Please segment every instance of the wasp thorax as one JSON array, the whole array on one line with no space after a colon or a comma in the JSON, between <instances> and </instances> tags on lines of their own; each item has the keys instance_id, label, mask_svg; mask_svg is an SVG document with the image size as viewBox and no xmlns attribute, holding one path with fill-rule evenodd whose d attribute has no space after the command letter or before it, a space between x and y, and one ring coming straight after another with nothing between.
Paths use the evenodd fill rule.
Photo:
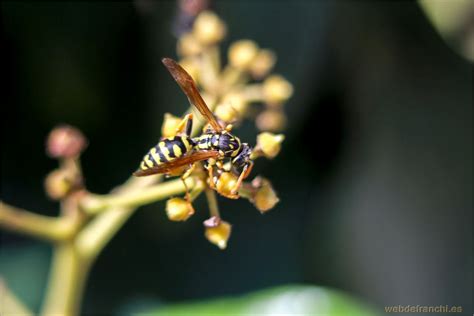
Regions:
<instances>
[{"instance_id":1,"label":"wasp thorax","mask_svg":"<svg viewBox=\"0 0 474 316\"><path fill-rule=\"evenodd\" d=\"M218 150L222 152L225 156L229 156L234 157L239 153L241 145L240 140L236 137L231 134L225 132L221 134L220 133L218 140Z\"/></svg>"}]
</instances>

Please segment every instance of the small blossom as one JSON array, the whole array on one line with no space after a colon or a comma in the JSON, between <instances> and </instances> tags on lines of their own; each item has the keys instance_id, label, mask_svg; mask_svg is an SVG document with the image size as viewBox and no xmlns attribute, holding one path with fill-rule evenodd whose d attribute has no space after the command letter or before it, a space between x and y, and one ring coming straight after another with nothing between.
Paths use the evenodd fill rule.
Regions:
<instances>
[{"instance_id":1,"label":"small blossom","mask_svg":"<svg viewBox=\"0 0 474 316\"><path fill-rule=\"evenodd\" d=\"M209 6L209 0L180 0L179 3L179 8L184 12L189 15L194 16L198 14Z\"/></svg>"},{"instance_id":2,"label":"small blossom","mask_svg":"<svg viewBox=\"0 0 474 316\"><path fill-rule=\"evenodd\" d=\"M203 49L202 45L201 44L195 36L191 33L186 33L179 38L177 45L177 49L178 55L183 56L193 56L199 54Z\"/></svg>"},{"instance_id":3,"label":"small blossom","mask_svg":"<svg viewBox=\"0 0 474 316\"><path fill-rule=\"evenodd\" d=\"M262 213L266 212L274 207L279 201L279 199L276 194L270 182L266 179L261 177L257 177L252 181L252 185L256 190L252 199L251 200L258 210Z\"/></svg>"},{"instance_id":4,"label":"small blossom","mask_svg":"<svg viewBox=\"0 0 474 316\"><path fill-rule=\"evenodd\" d=\"M204 11L199 14L194 23L193 29L193 33L200 43L204 45L211 45L216 43L220 41L225 37L226 31L226 27L223 21L214 13L210 11Z\"/></svg>"},{"instance_id":5,"label":"small blossom","mask_svg":"<svg viewBox=\"0 0 474 316\"><path fill-rule=\"evenodd\" d=\"M219 104L216 108L214 114L220 119L225 122L232 122L236 121L239 117L239 113L233 106L228 103L222 103L224 104Z\"/></svg>"},{"instance_id":6,"label":"small blossom","mask_svg":"<svg viewBox=\"0 0 474 316\"><path fill-rule=\"evenodd\" d=\"M260 79L267 75L273 67L276 61L276 56L271 50L265 49L261 49L255 59L252 62L250 66L250 72L255 79Z\"/></svg>"},{"instance_id":7,"label":"small blossom","mask_svg":"<svg viewBox=\"0 0 474 316\"><path fill-rule=\"evenodd\" d=\"M194 214L194 209L191 203L181 198L172 198L167 201L166 206L166 211L168 218L172 221L185 221Z\"/></svg>"},{"instance_id":8,"label":"small blossom","mask_svg":"<svg viewBox=\"0 0 474 316\"><path fill-rule=\"evenodd\" d=\"M47 176L45 180L45 190L47 194L51 199L55 200L59 200L63 198L71 192L73 188L72 182L70 178L70 174L67 170L63 169L56 169Z\"/></svg>"},{"instance_id":9,"label":"small blossom","mask_svg":"<svg viewBox=\"0 0 474 316\"><path fill-rule=\"evenodd\" d=\"M198 82L199 76L199 67L196 62L193 58L184 58L186 59L182 59L179 63L189 74L193 79L194 81Z\"/></svg>"},{"instance_id":10,"label":"small blossom","mask_svg":"<svg viewBox=\"0 0 474 316\"><path fill-rule=\"evenodd\" d=\"M286 116L281 109L267 109L258 115L256 119L256 124L260 131L268 131L277 132L283 130L286 125L286 120L287 122Z\"/></svg>"},{"instance_id":11,"label":"small blossom","mask_svg":"<svg viewBox=\"0 0 474 316\"><path fill-rule=\"evenodd\" d=\"M267 132L262 132L257 137L257 148L261 150L266 157L271 159L277 156L281 149L281 144L285 138L283 134L275 134Z\"/></svg>"},{"instance_id":12,"label":"small blossom","mask_svg":"<svg viewBox=\"0 0 474 316\"><path fill-rule=\"evenodd\" d=\"M238 178L234 173L230 172L222 172L218 178L216 184L215 184L217 192L222 195L228 198L232 198L234 199L239 197L234 194L232 194L232 190L234 189L237 182Z\"/></svg>"},{"instance_id":13,"label":"small blossom","mask_svg":"<svg viewBox=\"0 0 474 316\"><path fill-rule=\"evenodd\" d=\"M229 61L231 65L238 69L243 69L241 70L247 69L258 55L259 49L257 45L254 41L248 40L240 40L235 42L231 45L229 49L228 54Z\"/></svg>"},{"instance_id":14,"label":"small blossom","mask_svg":"<svg viewBox=\"0 0 474 316\"><path fill-rule=\"evenodd\" d=\"M212 243L219 247L219 248L223 250L227 247L227 243L230 236L232 227L229 223L221 220L219 224L217 226L213 227L206 227L205 233L205 237Z\"/></svg>"},{"instance_id":15,"label":"small blossom","mask_svg":"<svg viewBox=\"0 0 474 316\"><path fill-rule=\"evenodd\" d=\"M164 119L161 130L161 135L164 137L171 137L176 135L176 132L178 127L182 120L182 119L169 113L165 113L164 118Z\"/></svg>"},{"instance_id":16,"label":"small blossom","mask_svg":"<svg viewBox=\"0 0 474 316\"><path fill-rule=\"evenodd\" d=\"M292 95L293 91L293 87L286 79L279 75L272 75L266 79L263 83L263 92L264 98L268 104L279 104L285 101Z\"/></svg>"},{"instance_id":17,"label":"small blossom","mask_svg":"<svg viewBox=\"0 0 474 316\"><path fill-rule=\"evenodd\" d=\"M243 114L247 111L249 103L248 102L241 93L237 92L228 92L222 99L222 103L227 104L229 104L234 109L238 112L239 116Z\"/></svg>"},{"instance_id":18,"label":"small blossom","mask_svg":"<svg viewBox=\"0 0 474 316\"><path fill-rule=\"evenodd\" d=\"M48 155L53 158L71 158L79 156L82 151L86 148L87 144L86 138L84 136L77 128L67 125L63 125L55 128L51 131L48 137L46 146L46 150Z\"/></svg>"}]
</instances>

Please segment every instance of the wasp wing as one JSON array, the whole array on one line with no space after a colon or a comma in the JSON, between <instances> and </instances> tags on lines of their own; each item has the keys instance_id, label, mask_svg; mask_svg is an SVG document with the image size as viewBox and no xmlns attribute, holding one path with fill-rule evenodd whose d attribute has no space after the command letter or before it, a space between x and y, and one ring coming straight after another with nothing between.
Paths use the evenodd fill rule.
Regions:
<instances>
[{"instance_id":1,"label":"wasp wing","mask_svg":"<svg viewBox=\"0 0 474 316\"><path fill-rule=\"evenodd\" d=\"M133 175L139 177L143 176L147 176L157 174L165 174L184 166L192 164L196 162L201 161L212 158L216 159L219 155L218 151L213 150L209 151L195 151L165 163L146 169L140 169L133 173Z\"/></svg>"},{"instance_id":2,"label":"wasp wing","mask_svg":"<svg viewBox=\"0 0 474 316\"><path fill-rule=\"evenodd\" d=\"M168 58L163 58L162 61L174 79L188 98L189 102L197 108L199 112L203 115L212 127L216 132L221 132L223 129L221 125L218 122L216 118L207 105L200 94L198 89L193 79L177 62L172 59Z\"/></svg>"}]
</instances>

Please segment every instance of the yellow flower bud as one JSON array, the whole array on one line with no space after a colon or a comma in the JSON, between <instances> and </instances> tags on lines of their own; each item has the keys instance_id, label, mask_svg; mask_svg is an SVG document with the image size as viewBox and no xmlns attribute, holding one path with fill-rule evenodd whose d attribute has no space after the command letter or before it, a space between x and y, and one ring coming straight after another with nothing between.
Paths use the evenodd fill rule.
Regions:
<instances>
[{"instance_id":1,"label":"yellow flower bud","mask_svg":"<svg viewBox=\"0 0 474 316\"><path fill-rule=\"evenodd\" d=\"M45 182L45 190L47 194L51 199L55 200L59 200L66 196L67 194L71 192L73 186L70 178L70 174L67 170L63 169L58 169L53 171L46 177Z\"/></svg>"},{"instance_id":2,"label":"yellow flower bud","mask_svg":"<svg viewBox=\"0 0 474 316\"><path fill-rule=\"evenodd\" d=\"M272 133L266 132L262 132L257 137L257 148L261 150L266 157L271 159L277 156L281 148L281 144L285 138L283 134L279 134L277 135Z\"/></svg>"},{"instance_id":3,"label":"yellow flower bud","mask_svg":"<svg viewBox=\"0 0 474 316\"><path fill-rule=\"evenodd\" d=\"M216 184L215 182L216 189L218 193L228 198L232 198L234 199L239 197L237 196L232 194L231 192L234 188L237 182L238 178L234 173L230 172L222 172L220 176L218 177L217 182Z\"/></svg>"},{"instance_id":4,"label":"yellow flower bud","mask_svg":"<svg viewBox=\"0 0 474 316\"><path fill-rule=\"evenodd\" d=\"M262 49L253 61L250 66L250 71L253 77L258 79L262 78L268 74L273 67L276 62L276 55L270 50Z\"/></svg>"},{"instance_id":5,"label":"yellow flower bud","mask_svg":"<svg viewBox=\"0 0 474 316\"><path fill-rule=\"evenodd\" d=\"M188 73L194 80L194 81L198 82L199 76L199 70L200 72L199 66L194 58L183 58L179 63Z\"/></svg>"},{"instance_id":6,"label":"yellow flower bud","mask_svg":"<svg viewBox=\"0 0 474 316\"><path fill-rule=\"evenodd\" d=\"M279 199L276 194L270 182L266 179L259 177L252 181L252 185L257 188L252 200L253 203L260 212L263 213L268 211L274 207L279 201Z\"/></svg>"},{"instance_id":7,"label":"yellow flower bud","mask_svg":"<svg viewBox=\"0 0 474 316\"><path fill-rule=\"evenodd\" d=\"M286 79L279 75L272 75L266 79L263 83L263 93L265 101L270 104L281 103L285 101L290 98L293 92L293 86Z\"/></svg>"},{"instance_id":8,"label":"yellow flower bud","mask_svg":"<svg viewBox=\"0 0 474 316\"><path fill-rule=\"evenodd\" d=\"M236 121L239 117L239 114L237 110L233 108L230 104L226 103L222 104L219 104L216 108L214 112L217 117L225 122L232 122Z\"/></svg>"},{"instance_id":9,"label":"yellow flower bud","mask_svg":"<svg viewBox=\"0 0 474 316\"><path fill-rule=\"evenodd\" d=\"M220 221L219 225L215 227L206 227L205 233L205 237L212 243L219 247L219 248L223 250L227 247L227 243L231 233L231 226L228 222L222 221Z\"/></svg>"},{"instance_id":10,"label":"yellow flower bud","mask_svg":"<svg viewBox=\"0 0 474 316\"><path fill-rule=\"evenodd\" d=\"M228 58L231 65L238 69L244 70L248 68L257 56L259 49L257 45L254 41L248 40L240 40L233 43L230 47L228 53Z\"/></svg>"},{"instance_id":11,"label":"yellow flower bud","mask_svg":"<svg viewBox=\"0 0 474 316\"><path fill-rule=\"evenodd\" d=\"M179 56L191 56L196 55L202 52L203 48L201 44L195 36L191 33L186 33L179 38L177 44L177 51Z\"/></svg>"},{"instance_id":12,"label":"yellow flower bud","mask_svg":"<svg viewBox=\"0 0 474 316\"><path fill-rule=\"evenodd\" d=\"M224 38L226 33L226 27L223 21L214 13L210 11L202 11L196 19L193 26L193 34L200 43L204 45L210 45L214 44L218 42Z\"/></svg>"},{"instance_id":13,"label":"yellow flower bud","mask_svg":"<svg viewBox=\"0 0 474 316\"><path fill-rule=\"evenodd\" d=\"M242 94L243 93L235 92L229 92L223 97L222 102L223 104L227 104L237 111L240 115L244 114L247 110L249 104Z\"/></svg>"},{"instance_id":14,"label":"yellow flower bud","mask_svg":"<svg viewBox=\"0 0 474 316\"><path fill-rule=\"evenodd\" d=\"M259 114L256 120L256 124L259 130L263 131L267 131L278 132L284 129L287 120L285 115L281 109L268 109Z\"/></svg>"},{"instance_id":15,"label":"yellow flower bud","mask_svg":"<svg viewBox=\"0 0 474 316\"><path fill-rule=\"evenodd\" d=\"M162 123L161 133L162 137L171 137L176 135L176 131L182 119L169 113L165 113L164 118L163 125Z\"/></svg>"},{"instance_id":16,"label":"yellow flower bud","mask_svg":"<svg viewBox=\"0 0 474 316\"><path fill-rule=\"evenodd\" d=\"M172 221L183 221L187 220L190 216L194 214L194 209L191 203L181 198L172 198L167 201L166 206L166 211L168 218Z\"/></svg>"}]
</instances>

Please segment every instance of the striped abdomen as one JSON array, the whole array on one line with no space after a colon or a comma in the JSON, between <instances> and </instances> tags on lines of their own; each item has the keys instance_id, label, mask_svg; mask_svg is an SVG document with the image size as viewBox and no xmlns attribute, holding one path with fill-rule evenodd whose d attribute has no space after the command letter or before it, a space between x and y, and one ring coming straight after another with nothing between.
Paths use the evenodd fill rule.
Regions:
<instances>
[{"instance_id":1,"label":"striped abdomen","mask_svg":"<svg viewBox=\"0 0 474 316\"><path fill-rule=\"evenodd\" d=\"M140 170L146 170L153 167L173 160L177 158L182 156L192 149L194 145L193 141L187 136L174 136L176 137L166 138L160 141L156 146L152 147L148 153L144 157L140 165Z\"/></svg>"}]
</instances>

